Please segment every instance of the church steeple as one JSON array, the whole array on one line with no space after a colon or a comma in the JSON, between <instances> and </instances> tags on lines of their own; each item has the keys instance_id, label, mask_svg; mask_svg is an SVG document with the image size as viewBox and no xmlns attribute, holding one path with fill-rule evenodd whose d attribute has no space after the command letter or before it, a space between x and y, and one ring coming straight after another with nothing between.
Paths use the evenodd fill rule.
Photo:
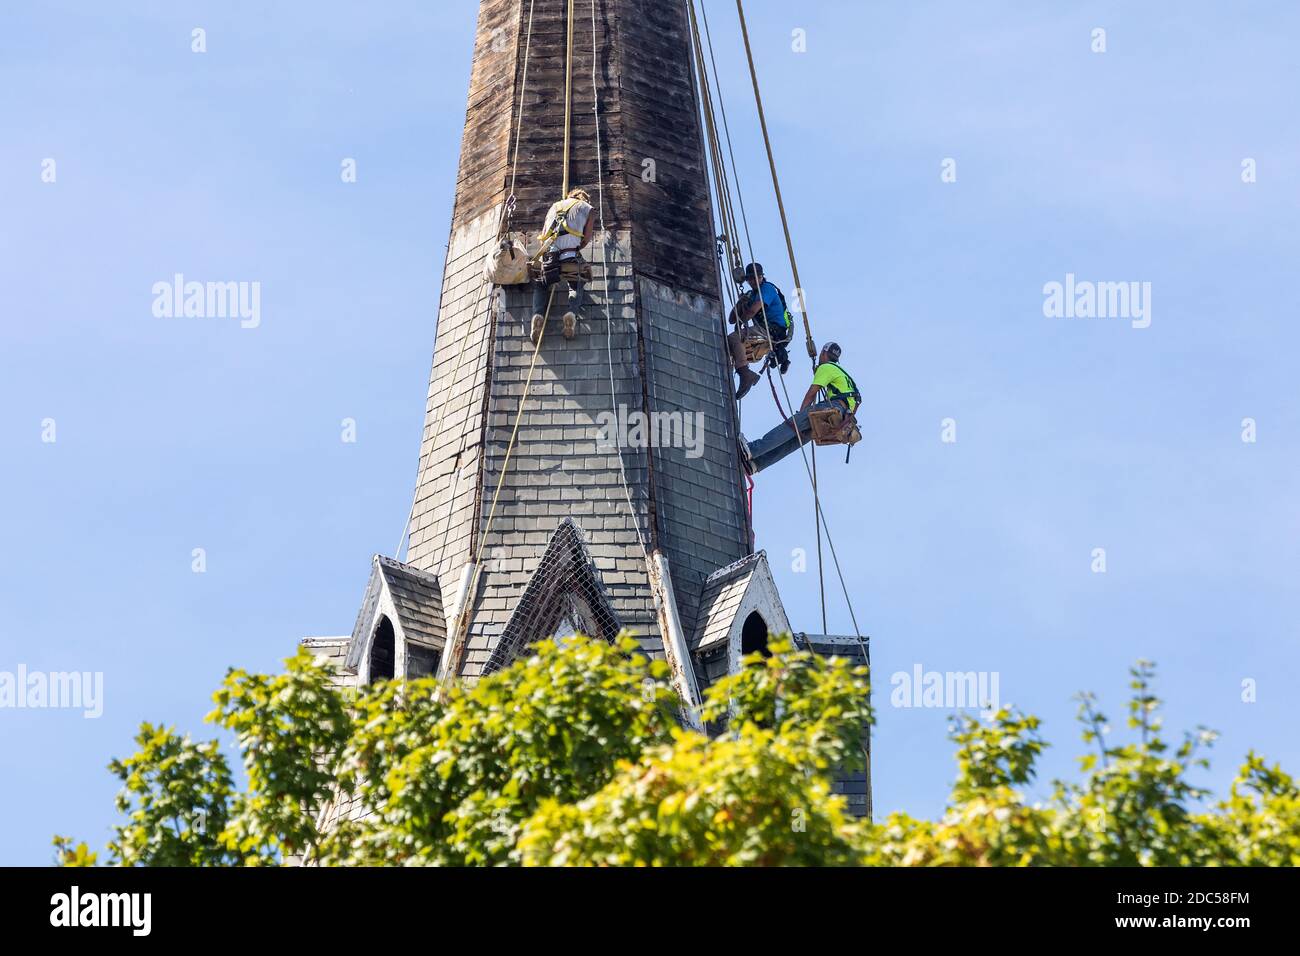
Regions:
<instances>
[{"instance_id":1,"label":"church steeple","mask_svg":"<svg viewBox=\"0 0 1300 956\"><path fill-rule=\"evenodd\" d=\"M356 680L366 680L366 661L412 674L433 660L442 679L475 678L506 665L530 643L567 627L609 639L622 628L635 633L648 653L668 660L684 701L697 701L701 687L738 667L741 652L790 627L763 553L754 554L741 463L686 0L482 0L405 564L379 557L352 637L313 644ZM593 272L574 338L564 338L553 320L533 359L530 288L485 282L484 265L504 234L533 242L562 190L567 87L571 90L569 180L589 192L597 221L593 243L583 253ZM866 810L865 786L848 791L855 810Z\"/></svg>"},{"instance_id":2,"label":"church steeple","mask_svg":"<svg viewBox=\"0 0 1300 956\"><path fill-rule=\"evenodd\" d=\"M587 189L604 225L585 254L594 271L586 308L573 341L552 330L543 343L526 401L522 395L534 348L527 337L530 309L526 288L485 286L483 264L503 229L536 234L562 187L568 0L484 0L481 9L409 545L409 563L438 575L447 591L482 545L485 558L462 667L470 676L484 667L561 521L570 518L583 538L619 623L640 633L652 651L662 646L661 619L644 551L662 551L667 561L683 628L693 627L704 579L749 552L750 541L718 289L718 278L685 3L639 0L579 0L573 27L570 181ZM608 419L643 421L674 426L608 435ZM494 516L488 517L517 418L518 431ZM686 448L684 433L699 424L699 441Z\"/></svg>"}]
</instances>

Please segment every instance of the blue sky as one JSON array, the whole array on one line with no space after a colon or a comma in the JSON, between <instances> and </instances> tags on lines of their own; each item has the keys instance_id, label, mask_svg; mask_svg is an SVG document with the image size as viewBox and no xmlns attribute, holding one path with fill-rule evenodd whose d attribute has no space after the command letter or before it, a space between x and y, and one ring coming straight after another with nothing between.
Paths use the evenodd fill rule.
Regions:
<instances>
[{"instance_id":1,"label":"blue sky","mask_svg":"<svg viewBox=\"0 0 1300 956\"><path fill-rule=\"evenodd\" d=\"M1294 5L817 2L798 6L750 0L750 23L815 333L836 340L865 396L865 437L849 464L822 457L822 493L862 629L871 634L879 713L874 764L877 811L938 812L954 772L944 710L889 707L889 675L913 669L999 672L1001 696L1045 718L1044 780L1074 772L1073 693L1093 689L1120 730L1129 663L1155 658L1173 732L1202 723L1223 732L1206 782L1221 792L1248 747L1300 770L1293 699L1300 688L1300 520L1294 264L1300 257L1300 159ZM69 711L0 709L0 863L46 863L55 831L103 844L113 817L109 757L125 754L142 718L207 733L208 695L229 665L272 669L301 636L349 632L373 552L393 553L410 502L464 108L474 3L303 3L29 4L0 13L0 433L4 544L0 551L0 669L103 671L104 715L95 721ZM791 286L729 3L708 2L751 224L770 276ZM792 622L813 631L819 622L815 574L792 571L791 551L812 548L811 505L801 465L792 460L760 477L755 499L758 546L768 550ZM262 282L262 326L153 317L151 286L174 275ZM1152 324L1044 317L1042 286L1070 272L1085 280L1151 282ZM749 434L775 422L770 400L757 389L745 408ZM831 630L849 629L829 576ZM193 27L207 29L208 53L189 52ZM358 183L340 183L342 158L357 159ZM357 420L357 443L340 442L341 419ZM1242 159L1257 161L1257 183L1241 182ZM957 442L940 441L942 419L956 419ZM1107 52L1091 53L1093 28L1106 29ZM190 571L195 547L207 550L207 573ZM943 159L956 159L957 182L940 182ZM1244 417L1257 420L1258 441L1241 441ZM1107 573L1091 572L1096 547L1106 548ZM43 159L56 160L57 182L41 182ZM55 419L57 442L42 442L42 420ZM792 30L806 30L807 52L791 50ZM1244 679L1257 681L1257 701L1242 702Z\"/></svg>"}]
</instances>

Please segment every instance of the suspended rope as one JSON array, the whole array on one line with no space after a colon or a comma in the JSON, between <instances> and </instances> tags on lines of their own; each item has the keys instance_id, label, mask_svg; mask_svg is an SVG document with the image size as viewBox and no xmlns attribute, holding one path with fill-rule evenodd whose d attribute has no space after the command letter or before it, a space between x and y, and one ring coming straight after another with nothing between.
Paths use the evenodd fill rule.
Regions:
<instances>
[{"instance_id":1,"label":"suspended rope","mask_svg":"<svg viewBox=\"0 0 1300 956\"><path fill-rule=\"evenodd\" d=\"M457 353L457 359L433 425L430 443L429 461L418 465L413 499L394 556L401 561L409 543L410 526L413 519L424 474L436 450L446 410L452 397L466 351L466 341L473 332L473 318L479 315L485 293L493 284L485 277L481 283ZM535 5L536 0L529 1L518 115L514 119L512 131L514 142L509 194L499 213L496 237L497 242L508 233L516 205L515 188L518 169L520 144L522 136L522 112L526 97ZM480 340L479 356L483 353L489 338L486 334ZM444 552L451 524L449 520L444 535L442 548ZM437 346L437 334L435 340L435 354ZM457 456L463 451L463 447L457 452Z\"/></svg>"},{"instance_id":2,"label":"suspended rope","mask_svg":"<svg viewBox=\"0 0 1300 956\"><path fill-rule=\"evenodd\" d=\"M522 419L523 409L527 401L536 368L541 345L545 337L545 327L554 299L555 291L552 287L544 315L543 327L537 339L498 479L492 498L488 515L474 555L472 575L454 626L450 631L454 638L442 686L447 687L459 674L463 650L466 645L466 628L474 605L478 584L482 571L482 556L494 521L501 492L507 476Z\"/></svg>"},{"instance_id":3,"label":"suspended rope","mask_svg":"<svg viewBox=\"0 0 1300 956\"><path fill-rule=\"evenodd\" d=\"M715 185L719 194L718 207L720 211L724 235L735 235L736 229L730 190L713 112L712 92L708 79L709 72L705 63L698 22L692 2L689 9L697 67L701 77L701 96L713 165ZM821 514L815 508L814 517L820 604L824 632L827 627L822 548L821 543ZM758 296L762 317L760 325L770 356L775 350L765 302L756 284L755 292ZM815 446L813 446L810 477L815 501L817 496L815 464ZM750 262L755 261L752 241L746 222L745 238ZM802 437L796 430L796 436L807 469L808 457ZM726 131L728 142L728 154L735 158L728 127ZM738 173L733 169L739 196L740 192ZM720 106L723 99L719 80L718 99ZM741 317L737 315L737 328L739 333ZM732 241L728 238L727 245L734 248ZM794 405L787 392L787 402ZM806 328L808 320L805 312L804 319ZM711 51L710 61L716 63ZM782 389L787 390L782 377ZM735 261L739 264L739 257L734 255Z\"/></svg>"},{"instance_id":4,"label":"suspended rope","mask_svg":"<svg viewBox=\"0 0 1300 956\"><path fill-rule=\"evenodd\" d=\"M809 314L798 267L767 124L743 6L743 0L735 0L754 94L756 107L769 165L775 195L781 220L793 278L805 331L807 351L815 373L817 365L817 348L812 334ZM824 594L824 580L821 574L822 558L821 549L822 517L817 484L816 445L811 450L811 464L805 459L815 500L815 527L819 572L819 586L823 594L822 605L823 631L827 630ZM803 443L801 439L800 450L803 455Z\"/></svg>"},{"instance_id":5,"label":"suspended rope","mask_svg":"<svg viewBox=\"0 0 1300 956\"><path fill-rule=\"evenodd\" d=\"M809 355L815 370L817 353L782 195L771 142L767 127L742 1L737 0L738 12L760 124L794 280L796 285ZM734 216L727 213L733 206L717 133L717 125L712 115L713 95L708 83L708 71L704 61L699 25L692 1L689 8L698 71L701 77L702 99L715 187L722 194L717 201L723 232L736 236ZM827 626L823 565L821 550L822 525L826 524L826 539L855 632L861 644L862 637L820 499L816 473L815 445L805 441L785 412L773 386L774 400L783 419L788 419L795 432L814 500L814 515L817 543L819 590L824 632ZM754 255L731 141L720 84L718 81L717 101L724 119L724 130L745 225L745 239L751 263ZM766 307L759 296L763 317L763 330L770 353L774 346L766 319ZM706 15L704 13L705 31L709 44L710 62L716 67ZM781 388L791 409L795 407L782 376ZM771 385L770 365L766 371ZM735 246L729 238L727 246Z\"/></svg>"},{"instance_id":6,"label":"suspended rope","mask_svg":"<svg viewBox=\"0 0 1300 956\"><path fill-rule=\"evenodd\" d=\"M767 155L776 199L783 229L792 272L803 318L809 357L816 366L817 352L810 325L810 320L803 294L803 287L799 274L794 248L779 181L773 150L765 116L742 0L736 0L738 13L755 99L759 120Z\"/></svg>"},{"instance_id":7,"label":"suspended rope","mask_svg":"<svg viewBox=\"0 0 1300 956\"><path fill-rule=\"evenodd\" d=\"M692 32L693 50L699 81L708 149L707 166L714 180L711 206L717 206L721 234L718 252L723 315L734 315L739 297L734 285L729 280L742 263L740 252L736 247L737 232L729 184L712 106L712 93L709 71L704 59L693 0L688 6ZM732 174L736 179L737 195L740 196L738 175L728 132L728 152L732 159ZM736 420L738 433L743 431L743 406L738 403L736 409ZM752 528L752 493L747 493L746 498ZM719 85L719 105L725 118L725 110ZM721 330L725 338L727 332L725 319L721 319ZM745 236L748 243L748 223L745 219ZM742 198L742 220L744 215Z\"/></svg>"},{"instance_id":8,"label":"suspended rope","mask_svg":"<svg viewBox=\"0 0 1300 956\"><path fill-rule=\"evenodd\" d=\"M473 561L473 571L453 629L454 645L450 649L442 686L447 687L459 674L467 636L468 623L476 599L478 583L482 573L482 558L509 470L525 407L529 396L555 295L556 286L552 285L543 320L536 342L499 475ZM568 0L569 23L567 27L563 191L566 196L569 190L569 152L571 137L572 103L572 71L574 56L573 27L575 0ZM596 69L596 29L595 0L592 0L593 90L597 136L599 213L602 236L600 251L602 268L608 297L608 269L604 254L605 228L603 210L603 171L599 127L599 100ZM620 446L619 451L620 472L631 519L634 525L638 524L631 498ZM610 322L608 307L606 303L607 347L610 363L611 401L615 400ZM638 539L645 554L646 548L638 527Z\"/></svg>"},{"instance_id":9,"label":"suspended rope","mask_svg":"<svg viewBox=\"0 0 1300 956\"><path fill-rule=\"evenodd\" d=\"M606 253L606 246L608 239L604 213L604 188L603 147L601 133L600 101L597 68L598 59L596 46L597 38L596 0L591 0L592 50L592 84L596 147L598 212L601 240L598 249L602 277L604 284L602 303L605 321L611 408L617 420L618 414L612 347L612 320L609 310L610 281ZM628 517L635 530L645 560L649 561L649 552L632 499L621 442L616 442L621 481L628 510Z\"/></svg>"},{"instance_id":10,"label":"suspended rope","mask_svg":"<svg viewBox=\"0 0 1300 956\"><path fill-rule=\"evenodd\" d=\"M743 196L740 186L738 167L736 162L724 99L722 95L717 65L712 42L706 4L701 2L700 11L705 30L705 34L714 81L718 86L718 100L731 168L736 190L736 196L740 210L746 245L752 252L752 244L750 240L750 233Z\"/></svg>"},{"instance_id":11,"label":"suspended rope","mask_svg":"<svg viewBox=\"0 0 1300 956\"><path fill-rule=\"evenodd\" d=\"M523 62L519 110L514 129L514 144L509 196L507 202L507 212L512 217L515 205L515 189L518 169L520 144L522 136L522 115L527 89L535 0L530 0Z\"/></svg>"},{"instance_id":12,"label":"suspended rope","mask_svg":"<svg viewBox=\"0 0 1300 956\"><path fill-rule=\"evenodd\" d=\"M737 232L725 164L723 158L714 115L711 87L708 70L705 64L693 2L689 7L692 32L693 52L700 78L700 93L705 121L707 145L715 183L715 200L722 230L721 237L729 253L729 267L738 268L741 263L739 251L735 246Z\"/></svg>"},{"instance_id":13,"label":"suspended rope","mask_svg":"<svg viewBox=\"0 0 1300 956\"><path fill-rule=\"evenodd\" d=\"M569 172L570 164L573 51L574 46L573 37L575 0L568 0L567 23L567 44L564 131L562 190L560 195L567 196L570 186Z\"/></svg>"}]
</instances>

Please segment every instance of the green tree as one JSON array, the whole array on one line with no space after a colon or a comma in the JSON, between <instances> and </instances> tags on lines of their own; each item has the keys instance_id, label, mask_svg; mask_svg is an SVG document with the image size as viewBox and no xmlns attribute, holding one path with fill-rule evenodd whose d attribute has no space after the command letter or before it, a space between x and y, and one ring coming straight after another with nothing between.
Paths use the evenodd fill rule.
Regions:
<instances>
[{"instance_id":1,"label":"green tree","mask_svg":"<svg viewBox=\"0 0 1300 956\"><path fill-rule=\"evenodd\" d=\"M208 719L233 733L248 783L239 789L216 741L196 743L168 728L142 725L135 755L109 765L123 785L116 804L123 815L105 857L115 865L263 865L297 861L357 865L1295 865L1300 864L1300 794L1295 779L1250 753L1226 800L1211 805L1187 777L1205 762L1214 735L1200 728L1173 747L1164 737L1149 663L1134 668L1128 724L1133 740L1115 743L1092 697L1082 696L1079 717L1086 746L1077 781L1056 781L1043 801L1029 799L1044 741L1037 718L1004 708L986 721L960 715L951 726L958 772L944 815L931 822L896 813L879 824L853 820L832 787L835 774L861 766L871 717L867 670L805 652L781 640L708 689L701 716L718 732L711 737L681 727L667 669L625 636L612 644L580 638L539 642L528 657L495 674L443 694L428 680L340 690L329 670L303 651L276 677L230 671ZM95 865L99 855L66 837L56 837L56 856L66 866Z\"/></svg>"},{"instance_id":2,"label":"green tree","mask_svg":"<svg viewBox=\"0 0 1300 956\"><path fill-rule=\"evenodd\" d=\"M355 728L350 702L333 687L328 671L301 648L297 655L287 660L285 673L274 676L252 674L233 668L213 697L216 707L206 719L233 732L242 756L248 786L229 801L227 826L217 835L221 846L245 865L276 864L291 856L310 856L320 840L316 812L333 794L337 755L353 736Z\"/></svg>"},{"instance_id":3,"label":"green tree","mask_svg":"<svg viewBox=\"0 0 1300 956\"><path fill-rule=\"evenodd\" d=\"M869 833L865 862L880 865L1062 865L1093 866L1300 865L1300 793L1293 779L1251 753L1232 788L1231 799L1199 812L1195 808L1208 794L1187 780L1190 770L1209 767L1202 751L1214 743L1214 733L1199 727L1174 748L1163 738L1159 699L1152 693L1153 665L1142 660L1132 671L1128 726L1137 738L1126 744L1111 742L1106 716L1097 710L1092 695L1080 695L1079 719L1084 743L1096 750L1080 757L1081 780L1055 782L1051 800L1030 804L1023 790L1034 779L1034 765L1045 744L1038 733L1038 719L1003 709L985 726L969 716L956 721L951 736L957 746L958 776L945 814L937 821L922 821L897 813Z\"/></svg>"},{"instance_id":4,"label":"green tree","mask_svg":"<svg viewBox=\"0 0 1300 956\"><path fill-rule=\"evenodd\" d=\"M226 852L219 838L226 825L234 791L229 767L216 741L195 744L188 736L179 736L173 729L143 723L134 740L140 749L129 758L111 761L108 768L124 784L116 797L116 808L126 819L116 827L106 852L111 863L126 866L194 866L231 864L235 859ZM94 865L97 855L61 836L54 840L59 861L68 866Z\"/></svg>"},{"instance_id":5,"label":"green tree","mask_svg":"<svg viewBox=\"0 0 1300 956\"><path fill-rule=\"evenodd\" d=\"M342 754L340 780L343 791L358 798L363 814L343 821L333 833L321 861L357 864L380 863L495 864L518 862L518 830L545 800L573 802L597 790L610 780L619 764L669 740L677 703L668 683L668 665L645 657L634 639L623 637L613 644L590 640L542 641L533 647L531 656L438 702L432 681L388 685L359 696L357 730Z\"/></svg>"},{"instance_id":6,"label":"green tree","mask_svg":"<svg viewBox=\"0 0 1300 956\"><path fill-rule=\"evenodd\" d=\"M871 720L866 667L850 667L844 659L823 659L783 641L772 644L770 658L752 655L740 672L710 686L701 716L709 722L726 722L729 729L715 741L693 732L674 730L672 743L652 748L638 760L624 762L611 782L586 799L573 804L548 799L525 825L520 841L523 863L534 865L847 865L857 862L861 830L847 817L842 799L831 792L832 772L864 767L863 741Z\"/></svg>"}]
</instances>

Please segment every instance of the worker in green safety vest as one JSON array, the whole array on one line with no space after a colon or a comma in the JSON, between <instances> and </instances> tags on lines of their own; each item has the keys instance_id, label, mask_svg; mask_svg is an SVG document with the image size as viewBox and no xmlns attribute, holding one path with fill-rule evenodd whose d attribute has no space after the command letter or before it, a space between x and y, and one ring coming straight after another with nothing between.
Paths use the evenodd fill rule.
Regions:
<instances>
[{"instance_id":1,"label":"worker in green safety vest","mask_svg":"<svg viewBox=\"0 0 1300 956\"><path fill-rule=\"evenodd\" d=\"M851 376L838 364L842 350L836 342L828 342L822 348L812 383L805 395L799 410L793 417L780 423L766 434L752 443L747 443L741 436L741 444L746 472L752 475L769 467L795 451L813 436L808 414L813 410L837 408L847 416L854 414L861 400L861 394ZM818 402L818 394L825 396Z\"/></svg>"}]
</instances>

